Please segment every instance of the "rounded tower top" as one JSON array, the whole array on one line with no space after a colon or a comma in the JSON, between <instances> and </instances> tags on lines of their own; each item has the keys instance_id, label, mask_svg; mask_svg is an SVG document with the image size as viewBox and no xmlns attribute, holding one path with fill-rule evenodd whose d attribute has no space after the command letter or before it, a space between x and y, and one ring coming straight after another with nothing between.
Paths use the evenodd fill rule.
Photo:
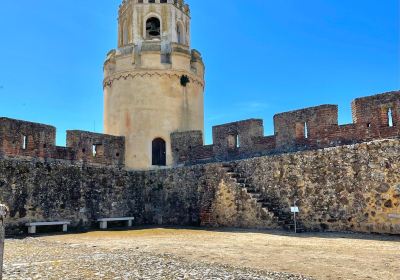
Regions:
<instances>
[{"instance_id":1,"label":"rounded tower top","mask_svg":"<svg viewBox=\"0 0 400 280\"><path fill-rule=\"evenodd\" d=\"M176 43L190 47L190 9L188 4L185 4L184 0L124 0L119 8L119 15L118 19L119 23L118 47L120 48L132 45L140 45L145 41L159 41L164 44Z\"/></svg>"}]
</instances>

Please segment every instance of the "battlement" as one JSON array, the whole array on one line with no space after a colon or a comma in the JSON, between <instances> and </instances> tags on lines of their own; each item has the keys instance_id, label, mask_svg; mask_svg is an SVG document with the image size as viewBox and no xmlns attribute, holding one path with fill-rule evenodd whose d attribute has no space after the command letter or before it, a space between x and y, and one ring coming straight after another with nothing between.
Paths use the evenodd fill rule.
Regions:
<instances>
[{"instance_id":1,"label":"battlement","mask_svg":"<svg viewBox=\"0 0 400 280\"><path fill-rule=\"evenodd\" d=\"M338 105L324 105L276 114L274 118L274 136L264 136L263 120L257 119L252 119L220 125L213 127L213 145L203 146L201 131L182 132L171 135L175 164L187 164L205 161L230 160L252 156L315 149L371 141L377 139L400 137L400 90L356 99L352 103L353 124L338 125Z\"/></svg>"},{"instance_id":2,"label":"battlement","mask_svg":"<svg viewBox=\"0 0 400 280\"><path fill-rule=\"evenodd\" d=\"M174 164L188 164L207 161L229 160L269 154L315 149L365 142L379 139L400 137L400 90L387 93L355 99L352 103L353 124L338 125L338 105L324 105L276 114L274 118L274 135L264 136L263 119L250 119L216 126L212 128L213 138L213 145L204 145L202 131L175 132L171 134L171 145ZM75 130L67 131L67 147L60 147L55 145L56 128L52 126L0 117L0 156L7 157L19 157L53 159L58 159L102 165L124 166L125 160L125 138L121 137Z\"/></svg>"},{"instance_id":3,"label":"battlement","mask_svg":"<svg viewBox=\"0 0 400 280\"><path fill-rule=\"evenodd\" d=\"M19 157L32 158L55 159L65 160L95 164L119 166L124 166L125 142L124 137L119 137L101 134L75 130L67 131L67 147L62 147L56 146L56 128L52 126L7 118L0 118L0 156L5 157Z\"/></svg>"}]
</instances>

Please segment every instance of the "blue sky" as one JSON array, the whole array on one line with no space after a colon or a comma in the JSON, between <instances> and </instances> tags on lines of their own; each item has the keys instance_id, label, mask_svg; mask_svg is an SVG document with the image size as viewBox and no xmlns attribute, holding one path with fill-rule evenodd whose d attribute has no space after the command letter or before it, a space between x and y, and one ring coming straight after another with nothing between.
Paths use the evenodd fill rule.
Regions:
<instances>
[{"instance_id":1,"label":"blue sky","mask_svg":"<svg viewBox=\"0 0 400 280\"><path fill-rule=\"evenodd\" d=\"M237 120L251 118L263 118L265 123L265 134L273 134L272 118L275 113L322 104L339 104L340 123L351 123L350 101L354 98L392 90L400 89L400 77L399 0L255 0L251 1L227 0L191 0L192 22L192 47L202 52L206 67L205 118L207 142L211 141L211 126ZM122 0L49 1L20 0L16 1L2 1L0 12L1 55L0 80L0 116L15 118L50 124L57 127L57 144L65 145L65 129L78 129L102 132L103 103L102 92L102 65L107 52L116 47L117 8Z\"/></svg>"}]
</instances>

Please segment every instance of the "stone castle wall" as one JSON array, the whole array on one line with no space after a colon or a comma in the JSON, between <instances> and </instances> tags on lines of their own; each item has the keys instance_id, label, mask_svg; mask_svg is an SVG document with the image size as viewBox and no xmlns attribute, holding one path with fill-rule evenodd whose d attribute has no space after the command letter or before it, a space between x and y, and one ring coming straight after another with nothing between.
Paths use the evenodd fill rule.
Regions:
<instances>
[{"instance_id":1,"label":"stone castle wall","mask_svg":"<svg viewBox=\"0 0 400 280\"><path fill-rule=\"evenodd\" d=\"M213 145L204 145L202 131L173 132L168 136L169 132L145 129L151 137L141 137L139 133L130 138L139 138L143 145L142 157L130 156L129 168L144 161L150 164L151 156L151 141L144 140L159 137L167 140L167 166L175 166L249 158L259 156L306 150L311 150L365 142L381 139L398 138L400 134L400 90L373 96L355 99L352 104L353 124L338 125L338 107L334 105L325 105L277 114L274 118L275 135L269 136L264 136L263 120L257 119L251 119L220 125L213 127ZM122 137L72 130L67 132L67 147L59 147L55 145L55 128L51 126L6 118L0 118L0 156L39 158L46 160L53 159L60 159L104 165L124 166L127 161L125 154L132 155L139 150L124 147L137 147ZM133 123L122 118L112 124L113 129ZM116 129L113 134L120 135Z\"/></svg>"},{"instance_id":2,"label":"stone castle wall","mask_svg":"<svg viewBox=\"0 0 400 280\"><path fill-rule=\"evenodd\" d=\"M214 200L217 187L223 184L226 175L220 165L195 166L182 168L143 172L128 171L114 167L110 168L92 165L72 164L66 161L43 162L32 160L27 161L15 159L0 159L0 199L10 206L10 217L7 222L9 233L19 233L26 232L25 223L29 221L45 221L68 220L72 222L71 229L86 229L97 227L96 220L103 217L111 217L132 216L136 218L135 225L181 225L198 226L202 223L200 218L210 208L206 207Z\"/></svg>"},{"instance_id":3,"label":"stone castle wall","mask_svg":"<svg viewBox=\"0 0 400 280\"><path fill-rule=\"evenodd\" d=\"M124 169L125 138L80 131L67 131L67 147L55 146L55 127L5 118L0 118L0 199L10 206L11 214L9 231L17 232L25 228L24 223L30 221L72 220L72 226L78 229L88 229L95 225L96 219L103 217L134 216L138 225L150 224L282 228L286 219L290 218L289 207L295 203L300 207L300 224L309 230L323 230L373 232L400 234L400 148L399 129L400 91L370 97L357 99L353 103L353 124L341 126L337 124L337 107L332 104L275 115L275 136L263 136L262 120L254 119L213 127L213 145L203 146L203 136L201 131L171 133L171 147L176 165L188 165L168 169L149 171L131 171Z\"/></svg>"},{"instance_id":4,"label":"stone castle wall","mask_svg":"<svg viewBox=\"0 0 400 280\"><path fill-rule=\"evenodd\" d=\"M0 159L0 197L10 208L9 233L27 229L22 225L28 221L71 220L73 228L86 229L96 226L95 219L103 217L134 216L136 225L194 225L266 228L280 228L276 214L260 206L243 184L219 163L204 164L153 171L128 171L115 167L96 166L62 160L47 162L14 158ZM280 212L288 213L295 200L300 209L300 222L307 230L322 230L372 232L400 234L400 139L388 139L352 145L317 150L254 158L232 162L242 180L252 184L264 199L276 202Z\"/></svg>"},{"instance_id":5,"label":"stone castle wall","mask_svg":"<svg viewBox=\"0 0 400 280\"><path fill-rule=\"evenodd\" d=\"M237 161L237 167L261 193L262 197L277 201L288 212L289 206L295 203L300 207L299 219L306 228L312 230L322 230L376 232L400 234L400 140L394 140L381 140L352 145L286 154L278 156L262 157Z\"/></svg>"},{"instance_id":6,"label":"stone castle wall","mask_svg":"<svg viewBox=\"0 0 400 280\"><path fill-rule=\"evenodd\" d=\"M67 147L62 147L56 146L56 130L53 126L5 118L0 118L0 157L36 158L47 159L61 159L76 162L84 162L94 164L124 166L125 142L124 137L119 137L108 135L88 132L75 130L67 131Z\"/></svg>"},{"instance_id":7,"label":"stone castle wall","mask_svg":"<svg viewBox=\"0 0 400 280\"><path fill-rule=\"evenodd\" d=\"M172 135L173 143L174 163L179 164L189 164L210 161L217 161L230 160L254 156L323 148L364 142L400 136L400 91L395 91L373 96L355 99L352 104L353 124L338 125L338 105L325 105L277 114L274 117L275 134L271 136L264 136L263 120L253 119L226 124L213 127L213 145L203 146L202 137L197 131L182 132Z\"/></svg>"}]
</instances>

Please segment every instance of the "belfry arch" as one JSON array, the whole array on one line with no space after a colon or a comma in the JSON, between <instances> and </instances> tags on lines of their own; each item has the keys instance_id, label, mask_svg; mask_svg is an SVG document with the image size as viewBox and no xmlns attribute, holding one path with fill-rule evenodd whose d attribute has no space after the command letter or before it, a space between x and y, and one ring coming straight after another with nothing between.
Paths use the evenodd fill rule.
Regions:
<instances>
[{"instance_id":1,"label":"belfry arch","mask_svg":"<svg viewBox=\"0 0 400 280\"><path fill-rule=\"evenodd\" d=\"M145 39L151 39L160 38L161 34L161 22L159 18L155 16L149 16L151 17L147 18L145 27L146 29L145 35Z\"/></svg>"}]
</instances>

